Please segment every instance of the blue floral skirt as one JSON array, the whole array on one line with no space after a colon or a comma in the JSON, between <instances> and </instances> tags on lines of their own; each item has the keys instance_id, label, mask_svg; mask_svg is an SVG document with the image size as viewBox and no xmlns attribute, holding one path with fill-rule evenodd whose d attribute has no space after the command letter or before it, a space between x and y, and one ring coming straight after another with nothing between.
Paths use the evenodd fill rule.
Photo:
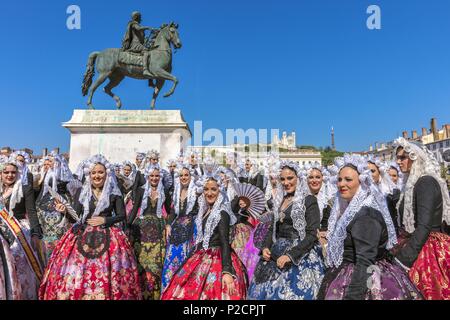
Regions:
<instances>
[{"instance_id":1,"label":"blue floral skirt","mask_svg":"<svg viewBox=\"0 0 450 320\"><path fill-rule=\"evenodd\" d=\"M325 269L321 253L321 249L319 245L315 245L300 261L298 265L291 263L287 270L281 270L276 266L276 261L272 260L268 261L260 260L255 270L254 276L249 286L248 295L248 300L312 300L316 299L324 274ZM292 245L292 239L279 238L272 246L271 250L272 256L280 256L286 253Z\"/></svg>"},{"instance_id":2,"label":"blue floral skirt","mask_svg":"<svg viewBox=\"0 0 450 320\"><path fill-rule=\"evenodd\" d=\"M193 217L189 216L182 216L184 217L177 218L172 225L172 231L168 243L162 271L162 290L165 290L174 275L184 262L191 252L195 242L196 228L193 222Z\"/></svg>"}]
</instances>

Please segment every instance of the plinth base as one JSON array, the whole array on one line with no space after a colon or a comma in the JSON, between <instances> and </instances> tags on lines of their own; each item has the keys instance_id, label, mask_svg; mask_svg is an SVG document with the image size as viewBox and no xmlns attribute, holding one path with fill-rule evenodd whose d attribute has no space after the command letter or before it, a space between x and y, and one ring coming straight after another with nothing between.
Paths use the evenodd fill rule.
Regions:
<instances>
[{"instance_id":1,"label":"plinth base","mask_svg":"<svg viewBox=\"0 0 450 320\"><path fill-rule=\"evenodd\" d=\"M74 171L82 160L96 154L102 154L112 163L118 163L127 160L134 161L136 152L145 152L154 149L160 152L160 164L165 165L166 161L177 156L179 152L183 151L191 137L191 133L188 125L184 120L180 110L80 110L76 109L70 121L63 123L63 126L71 132L69 168Z\"/></svg>"}]
</instances>

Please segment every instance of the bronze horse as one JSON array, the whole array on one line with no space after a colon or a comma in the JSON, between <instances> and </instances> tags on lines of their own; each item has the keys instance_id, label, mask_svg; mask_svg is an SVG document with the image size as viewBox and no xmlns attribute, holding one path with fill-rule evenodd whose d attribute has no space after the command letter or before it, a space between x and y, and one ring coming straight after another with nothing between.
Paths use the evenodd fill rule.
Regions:
<instances>
[{"instance_id":1,"label":"bronze horse","mask_svg":"<svg viewBox=\"0 0 450 320\"><path fill-rule=\"evenodd\" d=\"M166 97L172 95L179 81L176 77L171 74L172 68L172 44L175 49L181 48L182 44L179 37L178 30L178 25L174 23L167 24L169 25L164 25L154 33L152 39L147 39L149 44L150 50L149 67L152 77L143 76L143 58L141 54L126 52L119 48L112 48L101 51L92 52L89 56L87 66L82 85L82 93L85 97L89 92L87 104L90 109L94 109L92 103L92 97L97 88L109 77L109 82L104 88L104 92L111 96L116 102L117 109L121 109L121 99L111 91L115 87L127 76L136 79L144 79L149 81L149 86L154 88L151 104L151 108L155 109L155 101L166 79L173 82L172 88L163 96ZM95 66L99 75L95 82L92 85L92 81L95 71Z\"/></svg>"}]
</instances>

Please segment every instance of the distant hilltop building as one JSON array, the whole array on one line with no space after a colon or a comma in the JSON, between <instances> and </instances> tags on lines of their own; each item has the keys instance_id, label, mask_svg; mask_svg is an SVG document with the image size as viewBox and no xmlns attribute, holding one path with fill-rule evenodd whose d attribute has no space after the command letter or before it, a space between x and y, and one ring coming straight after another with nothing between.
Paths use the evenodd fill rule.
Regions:
<instances>
[{"instance_id":1,"label":"distant hilltop building","mask_svg":"<svg viewBox=\"0 0 450 320\"><path fill-rule=\"evenodd\" d=\"M187 152L196 151L201 159L203 159L210 156L215 158L219 163L223 163L227 154L234 153L242 159L249 158L256 161L257 163L262 164L270 152L279 152L280 158L283 160L288 160L296 162L302 165L315 162L322 163L322 157L321 152L313 148L297 148L296 143L296 133L294 132L288 135L285 130L282 134L281 139L278 135L274 135L271 144L266 144L262 143L258 144L235 144L223 146L187 146Z\"/></svg>"},{"instance_id":2,"label":"distant hilltop building","mask_svg":"<svg viewBox=\"0 0 450 320\"><path fill-rule=\"evenodd\" d=\"M294 130L289 136L286 131L283 131L281 139L280 139L278 135L274 135L272 141L272 147L276 149L280 148L285 149L292 150L296 150L296 134Z\"/></svg>"}]
</instances>

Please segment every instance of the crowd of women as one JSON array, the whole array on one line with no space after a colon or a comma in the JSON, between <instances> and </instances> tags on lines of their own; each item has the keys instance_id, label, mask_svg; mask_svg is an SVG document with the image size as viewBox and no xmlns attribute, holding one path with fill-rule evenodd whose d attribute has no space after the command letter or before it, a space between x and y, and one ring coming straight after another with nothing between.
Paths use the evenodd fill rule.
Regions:
<instances>
[{"instance_id":1,"label":"crowd of women","mask_svg":"<svg viewBox=\"0 0 450 320\"><path fill-rule=\"evenodd\" d=\"M62 155L52 154L43 158L38 176L29 171L29 155L20 151L0 159L0 300L37 299L45 300L74 299L226 300L231 299L266 300L316 300L369 299L390 300L449 299L450 259L450 201L448 188L440 175L440 166L428 149L419 143L400 138L395 141L392 162L355 154L346 154L327 167L316 164L300 165L271 153L260 167L249 159L239 160L234 153L227 156L226 165L222 166L209 157L200 162L196 153L181 155L162 168L156 151L137 154L135 161L112 165L103 155L96 155L80 163L76 171L72 173ZM242 194L242 185L252 185L254 198ZM256 211L254 203L259 194L264 204Z\"/></svg>"}]
</instances>

